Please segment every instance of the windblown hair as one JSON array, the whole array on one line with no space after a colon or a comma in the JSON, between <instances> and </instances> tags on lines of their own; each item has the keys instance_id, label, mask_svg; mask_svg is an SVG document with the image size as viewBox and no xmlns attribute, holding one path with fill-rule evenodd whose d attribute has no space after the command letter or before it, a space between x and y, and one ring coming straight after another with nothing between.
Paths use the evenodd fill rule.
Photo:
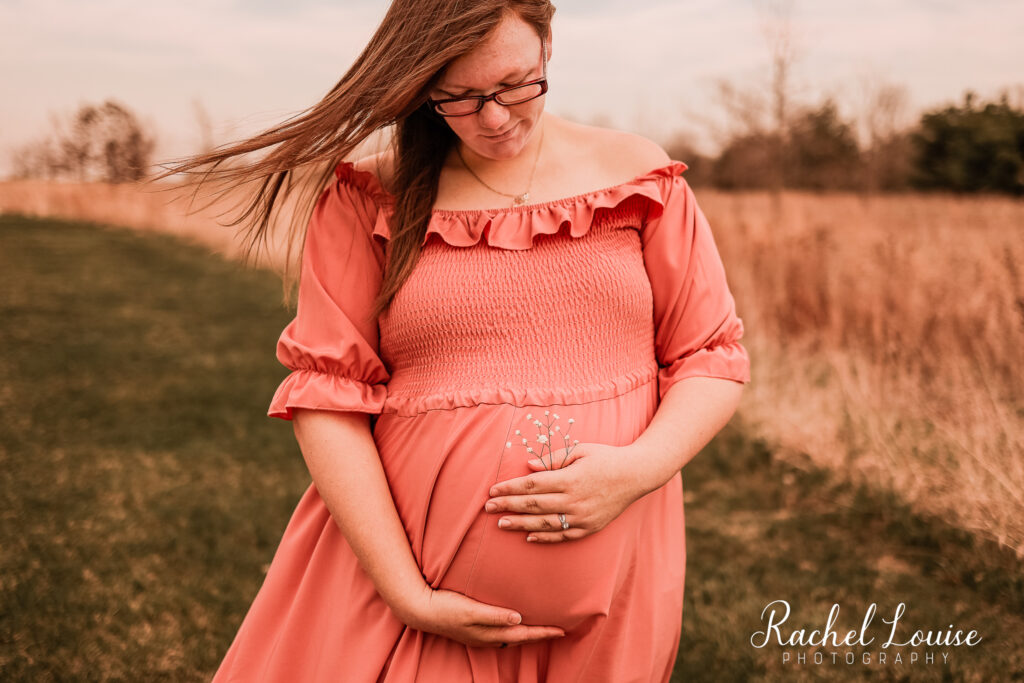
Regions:
<instances>
[{"instance_id":1,"label":"windblown hair","mask_svg":"<svg viewBox=\"0 0 1024 683\"><path fill-rule=\"evenodd\" d=\"M386 309L416 263L436 199L441 168L457 137L441 117L426 104L428 93L449 63L472 50L494 30L509 11L516 14L547 41L555 7L547 0L394 0L373 37L348 71L323 99L308 109L253 137L160 166L167 170L153 177L150 181L182 173L196 186L193 198L203 184L214 180L217 186L257 185L244 212L227 225L247 225L248 247L244 253L247 261L258 241L266 242L272 211L283 204L292 192L299 192L288 233L289 255L299 233L305 241L305 230L320 193L328 184L338 163L374 132L394 125L389 144L394 160L393 173L381 185L396 199L389 227L390 236L384 280L373 310L374 318ZM290 302L293 279L287 264L284 275L285 301ZM268 152L253 161L241 156L269 148Z\"/></svg>"}]
</instances>

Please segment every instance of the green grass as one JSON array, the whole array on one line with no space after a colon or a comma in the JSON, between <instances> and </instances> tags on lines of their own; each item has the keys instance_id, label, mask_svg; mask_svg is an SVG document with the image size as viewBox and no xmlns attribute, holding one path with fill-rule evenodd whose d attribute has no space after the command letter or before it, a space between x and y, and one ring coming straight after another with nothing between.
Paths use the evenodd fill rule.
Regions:
<instances>
[{"instance_id":1,"label":"green grass","mask_svg":"<svg viewBox=\"0 0 1024 683\"><path fill-rule=\"evenodd\" d=\"M275 340L291 314L280 306L280 283L271 273L249 270L168 237L92 225L0 216L0 410L0 681L84 680L209 681L239 626L309 476L288 424L264 416L272 393L285 373L273 357ZM1006 554L941 523L913 516L895 497L834 482L822 472L793 470L776 461L762 444L744 436L739 418L685 469L688 560L683 635L674 681L860 680L870 671L883 680L1024 680L1024 571ZM868 603L878 602L877 624L905 601L905 622L915 628L975 628L984 638L979 646L951 648L952 665L781 665L779 645L755 650L748 642L768 601L787 599L795 610L789 622L821 629L833 602L840 603L839 628L857 629Z\"/></svg>"},{"instance_id":2,"label":"green grass","mask_svg":"<svg viewBox=\"0 0 1024 683\"><path fill-rule=\"evenodd\" d=\"M209 680L259 586L288 518L309 478L289 425L264 416L271 396L284 371L273 357L276 338L290 316L280 305L280 284L271 273L246 269L166 237L78 224L0 216L0 335L3 351L0 366L0 470L0 679L7 681L76 680Z\"/></svg>"}]
</instances>

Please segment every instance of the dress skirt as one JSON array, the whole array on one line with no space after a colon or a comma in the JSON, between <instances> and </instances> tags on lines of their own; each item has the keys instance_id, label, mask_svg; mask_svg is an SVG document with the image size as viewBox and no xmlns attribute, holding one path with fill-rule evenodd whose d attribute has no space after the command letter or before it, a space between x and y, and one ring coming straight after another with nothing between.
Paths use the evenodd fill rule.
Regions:
<instances>
[{"instance_id":1,"label":"dress skirt","mask_svg":"<svg viewBox=\"0 0 1024 683\"><path fill-rule=\"evenodd\" d=\"M536 449L536 428L526 414L565 428L572 417L570 439L625 446L643 431L657 405L657 385L653 380L617 397L574 405L482 405L424 412L413 417L383 414L373 432L393 495L417 560L430 586L458 591L480 601L519 610L524 624L561 626L565 637L501 649L469 647L447 638L405 627L377 594L313 485L309 486L292 517L263 584L214 681L218 683L261 681L333 681L406 683L630 682L669 681L680 637L686 555L681 478L678 474L663 486L637 501L602 530L583 539L552 544L526 543L526 532L498 529L499 514L484 511L489 489L496 482L532 473L525 463L531 456L513 433L518 427Z\"/></svg>"}]
</instances>

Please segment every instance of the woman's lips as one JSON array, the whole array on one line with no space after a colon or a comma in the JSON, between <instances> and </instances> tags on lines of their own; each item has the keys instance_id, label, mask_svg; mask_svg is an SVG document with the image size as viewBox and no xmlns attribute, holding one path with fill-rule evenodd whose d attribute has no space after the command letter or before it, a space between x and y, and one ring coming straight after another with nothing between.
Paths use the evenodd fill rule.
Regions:
<instances>
[{"instance_id":1,"label":"woman's lips","mask_svg":"<svg viewBox=\"0 0 1024 683\"><path fill-rule=\"evenodd\" d=\"M488 139L492 141L500 141L510 137L515 130L519 124L517 124L504 133L496 136L484 136Z\"/></svg>"}]
</instances>

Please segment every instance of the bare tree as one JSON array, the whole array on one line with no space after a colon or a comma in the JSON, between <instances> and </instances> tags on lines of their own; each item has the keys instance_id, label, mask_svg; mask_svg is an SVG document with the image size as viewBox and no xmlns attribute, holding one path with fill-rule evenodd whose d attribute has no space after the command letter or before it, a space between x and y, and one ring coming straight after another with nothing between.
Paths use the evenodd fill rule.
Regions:
<instances>
[{"instance_id":1,"label":"bare tree","mask_svg":"<svg viewBox=\"0 0 1024 683\"><path fill-rule=\"evenodd\" d=\"M864 165L865 175L861 186L868 192L876 191L891 182L891 177L902 172L893 166L905 164L905 160L898 158L902 144L900 140L901 134L910 124L908 116L909 108L909 94L906 86L885 81L876 71L860 76L860 89L859 133L864 152Z\"/></svg>"},{"instance_id":2,"label":"bare tree","mask_svg":"<svg viewBox=\"0 0 1024 683\"><path fill-rule=\"evenodd\" d=\"M792 106L792 71L798 57L793 22L794 0L757 0L756 4L760 18L760 27L768 45L771 61L771 105L774 121L774 134L776 158L778 163L777 171L773 176L771 186L777 198L783 186L783 181L788 164L787 155L789 132L790 110Z\"/></svg>"},{"instance_id":3,"label":"bare tree","mask_svg":"<svg viewBox=\"0 0 1024 683\"><path fill-rule=\"evenodd\" d=\"M198 97L192 99L193 110L199 132L199 144L201 153L209 153L214 149L215 145L212 122L208 112Z\"/></svg>"},{"instance_id":4,"label":"bare tree","mask_svg":"<svg viewBox=\"0 0 1024 683\"><path fill-rule=\"evenodd\" d=\"M13 160L15 177L56 179L67 178L79 181L100 180L113 183L137 181L145 176L155 144L155 137L146 131L132 112L111 99L98 106L84 104L67 119L51 116L52 131L49 135L14 149Z\"/></svg>"},{"instance_id":5,"label":"bare tree","mask_svg":"<svg viewBox=\"0 0 1024 683\"><path fill-rule=\"evenodd\" d=\"M715 81L715 100L726 112L726 120L723 137L728 140L746 136L764 136L769 132L770 126L766 120L767 101L756 89L738 86L723 77Z\"/></svg>"}]
</instances>

